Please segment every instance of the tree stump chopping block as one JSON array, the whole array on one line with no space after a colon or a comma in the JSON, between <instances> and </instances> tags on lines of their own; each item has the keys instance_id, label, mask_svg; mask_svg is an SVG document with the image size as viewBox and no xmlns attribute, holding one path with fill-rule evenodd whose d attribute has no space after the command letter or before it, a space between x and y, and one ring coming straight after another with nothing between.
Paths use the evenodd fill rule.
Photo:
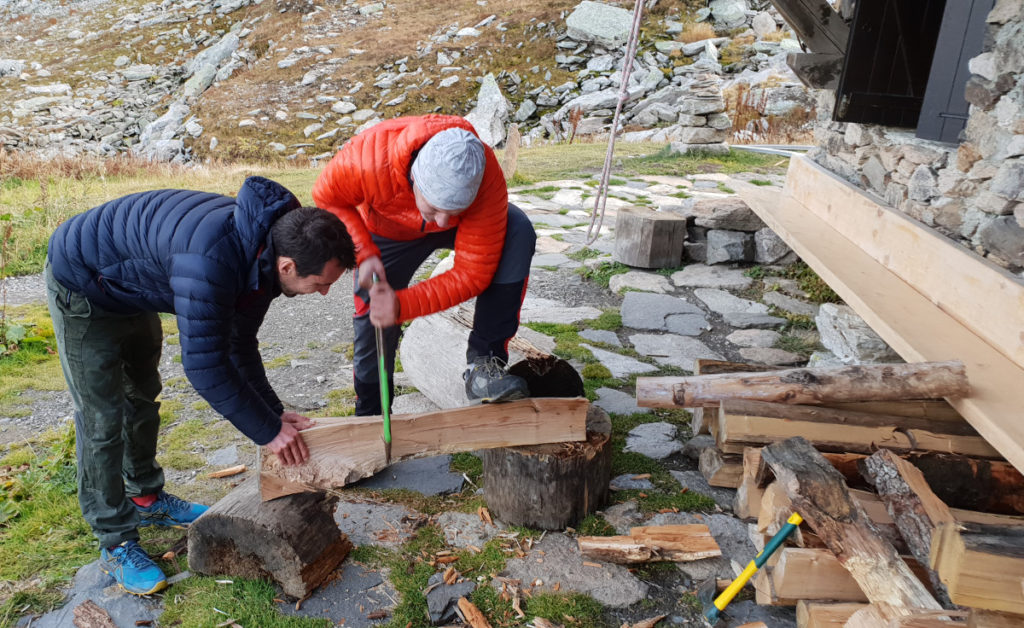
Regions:
<instances>
[{"instance_id":1,"label":"tree stump chopping block","mask_svg":"<svg viewBox=\"0 0 1024 628\"><path fill-rule=\"evenodd\" d=\"M260 499L257 476L243 483L219 501L189 527L188 536L189 569L200 574L274 579L288 595L302 599L322 583L345 558L353 546L335 522L333 514L338 497L319 493L300 493L265 502Z\"/></svg>"},{"instance_id":2,"label":"tree stump chopping block","mask_svg":"<svg viewBox=\"0 0 1024 628\"><path fill-rule=\"evenodd\" d=\"M550 530L558 530L577 525L583 518L604 506L608 499L611 471L610 418L602 409L592 405L588 412L587 441L494 449L482 451L484 491L485 500L492 515L507 524Z\"/></svg>"},{"instance_id":3,"label":"tree stump chopping block","mask_svg":"<svg viewBox=\"0 0 1024 628\"><path fill-rule=\"evenodd\" d=\"M667 212L661 212L638 206L628 206L619 210L616 217L614 259L627 265L645 268L671 268L679 266L682 259L683 247L687 232L687 217Z\"/></svg>"}]
</instances>

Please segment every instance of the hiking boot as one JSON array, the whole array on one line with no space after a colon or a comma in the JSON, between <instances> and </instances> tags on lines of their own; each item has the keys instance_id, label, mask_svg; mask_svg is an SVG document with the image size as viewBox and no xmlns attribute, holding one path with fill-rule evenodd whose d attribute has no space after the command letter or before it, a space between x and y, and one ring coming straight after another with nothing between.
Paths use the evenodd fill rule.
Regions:
<instances>
[{"instance_id":1,"label":"hiking boot","mask_svg":"<svg viewBox=\"0 0 1024 628\"><path fill-rule=\"evenodd\" d=\"M131 540L109 549L105 548L101 550L100 568L106 573L112 576L120 587L129 593L137 595L149 595L167 587L167 581L162 571L153 561L137 542Z\"/></svg>"},{"instance_id":2,"label":"hiking boot","mask_svg":"<svg viewBox=\"0 0 1024 628\"><path fill-rule=\"evenodd\" d=\"M499 358L493 356L477 357L464 374L466 394L469 400L487 403L509 401L527 397L529 393L526 382L523 378L506 373L506 364Z\"/></svg>"},{"instance_id":3,"label":"hiking boot","mask_svg":"<svg viewBox=\"0 0 1024 628\"><path fill-rule=\"evenodd\" d=\"M156 501L149 507L136 506L140 516L140 527L151 525L178 528L186 528L209 508L205 505L189 502L161 490Z\"/></svg>"}]
</instances>

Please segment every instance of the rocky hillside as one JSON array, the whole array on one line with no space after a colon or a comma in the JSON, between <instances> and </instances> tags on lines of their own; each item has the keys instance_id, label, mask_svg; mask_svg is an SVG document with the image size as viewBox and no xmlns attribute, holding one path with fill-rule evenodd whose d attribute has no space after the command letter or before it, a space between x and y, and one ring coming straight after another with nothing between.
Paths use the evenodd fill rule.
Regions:
<instances>
[{"instance_id":1,"label":"rocky hillside","mask_svg":"<svg viewBox=\"0 0 1024 628\"><path fill-rule=\"evenodd\" d=\"M362 128L398 115L439 112L469 115L487 142L499 146L509 122L518 122L526 142L608 133L623 77L622 62L634 3L555 0L452 0L442 4L400 0L197 0L150 2L0 0L0 146L48 153L112 155L127 150L156 160L324 158ZM647 0L641 42L628 78L628 96L621 122L626 140L674 142L679 147L721 148L724 142L785 140L812 118L813 98L785 66L785 54L800 47L766 0Z\"/></svg>"}]
</instances>

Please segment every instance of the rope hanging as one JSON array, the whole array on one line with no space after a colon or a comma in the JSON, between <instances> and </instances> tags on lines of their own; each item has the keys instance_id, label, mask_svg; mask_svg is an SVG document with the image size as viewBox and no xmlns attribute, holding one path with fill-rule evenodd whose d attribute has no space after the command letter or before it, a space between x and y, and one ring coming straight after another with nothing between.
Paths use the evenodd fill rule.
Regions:
<instances>
[{"instance_id":1,"label":"rope hanging","mask_svg":"<svg viewBox=\"0 0 1024 628\"><path fill-rule=\"evenodd\" d=\"M595 198L595 204L587 234L586 246L594 243L599 235L604 218L608 184L610 177L612 159L619 120L623 104L628 98L628 86L638 44L640 27L644 0L636 0L633 12L633 23L624 59L619 94L614 115L601 178Z\"/></svg>"}]
</instances>

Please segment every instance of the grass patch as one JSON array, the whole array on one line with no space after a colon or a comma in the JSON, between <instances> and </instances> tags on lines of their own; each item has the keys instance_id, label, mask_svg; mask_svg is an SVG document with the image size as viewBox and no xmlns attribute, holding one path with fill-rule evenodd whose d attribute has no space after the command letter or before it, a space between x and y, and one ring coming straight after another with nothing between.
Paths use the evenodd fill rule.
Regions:
<instances>
[{"instance_id":1,"label":"grass patch","mask_svg":"<svg viewBox=\"0 0 1024 628\"><path fill-rule=\"evenodd\" d=\"M19 466L7 471L0 471L0 523L5 531L0 536L0 582L17 584L11 590L16 592L0 604L0 626L10 626L25 612L46 612L62 598L59 588L67 585L79 567L95 559L98 549L90 530L81 515L77 499L74 429L69 429L43 434L36 445L26 445L4 457L4 464L17 462Z\"/></svg>"},{"instance_id":2,"label":"grass patch","mask_svg":"<svg viewBox=\"0 0 1024 628\"><path fill-rule=\"evenodd\" d=\"M7 312L7 325L11 328L17 327L23 330L25 335L13 350L6 352L0 351L0 415L8 416L21 415L30 410L22 398L23 393L28 390L47 391L64 390L65 383L57 356L53 328L45 305L33 304L9 308Z\"/></svg>"},{"instance_id":3,"label":"grass patch","mask_svg":"<svg viewBox=\"0 0 1024 628\"><path fill-rule=\"evenodd\" d=\"M601 516L596 514L592 514L583 519L576 530L578 535L583 536L615 536L617 533L614 527Z\"/></svg>"},{"instance_id":4,"label":"grass patch","mask_svg":"<svg viewBox=\"0 0 1024 628\"><path fill-rule=\"evenodd\" d=\"M588 247L584 247L576 251L571 252L567 254L568 258L578 261L582 261L599 257L604 254L599 251Z\"/></svg>"},{"instance_id":5,"label":"grass patch","mask_svg":"<svg viewBox=\"0 0 1024 628\"><path fill-rule=\"evenodd\" d=\"M840 298L806 263L801 261L788 266L783 272L782 276L796 280L800 289L806 293L808 300L814 303L836 303L841 302Z\"/></svg>"},{"instance_id":6,"label":"grass patch","mask_svg":"<svg viewBox=\"0 0 1024 628\"><path fill-rule=\"evenodd\" d=\"M574 270L585 279L590 280L606 288L609 286L610 278L615 275L622 274L629 272L630 268L619 262L602 262L594 268L581 267Z\"/></svg>"},{"instance_id":7,"label":"grass patch","mask_svg":"<svg viewBox=\"0 0 1024 628\"><path fill-rule=\"evenodd\" d=\"M450 469L455 472L462 473L469 477L470 481L478 485L483 472L482 465L482 461L479 457L467 452L460 452L451 455Z\"/></svg>"},{"instance_id":8,"label":"grass patch","mask_svg":"<svg viewBox=\"0 0 1024 628\"><path fill-rule=\"evenodd\" d=\"M729 174L744 172L783 174L788 164L788 159L773 155L760 154L747 151L735 150L723 155L703 154L674 155L666 145L658 153L623 160L622 172L637 175L659 175L684 176L702 173L718 172Z\"/></svg>"},{"instance_id":9,"label":"grass patch","mask_svg":"<svg viewBox=\"0 0 1024 628\"><path fill-rule=\"evenodd\" d=\"M609 369L602 364L594 362L594 363L586 364L583 368L581 374L584 379L600 379L604 380L611 379L613 376Z\"/></svg>"},{"instance_id":10,"label":"grass patch","mask_svg":"<svg viewBox=\"0 0 1024 628\"><path fill-rule=\"evenodd\" d=\"M615 331L622 327L622 318L619 310L613 308L609 308L604 310L600 316L596 319L592 319L582 322L586 327L591 329L600 330Z\"/></svg>"},{"instance_id":11,"label":"grass patch","mask_svg":"<svg viewBox=\"0 0 1024 628\"><path fill-rule=\"evenodd\" d=\"M771 181L760 179L752 179L748 182L757 186L768 186L773 185Z\"/></svg>"},{"instance_id":12,"label":"grass patch","mask_svg":"<svg viewBox=\"0 0 1024 628\"><path fill-rule=\"evenodd\" d=\"M160 422L161 427L165 427L170 425L177 421L179 414L184 408L184 403L175 399L160 399L160 406L159 410Z\"/></svg>"},{"instance_id":13,"label":"grass patch","mask_svg":"<svg viewBox=\"0 0 1024 628\"><path fill-rule=\"evenodd\" d=\"M556 344L554 355L568 360L575 359L587 363L595 362L596 360L590 351L579 345L585 341L579 334L579 328L575 325L555 323L532 322L524 324L529 328L555 338Z\"/></svg>"},{"instance_id":14,"label":"grass patch","mask_svg":"<svg viewBox=\"0 0 1024 628\"><path fill-rule=\"evenodd\" d=\"M780 349L801 355L806 357L815 351L821 348L816 336L807 335L807 332L800 333L798 329L797 333L787 333L782 335L774 344L774 348Z\"/></svg>"},{"instance_id":15,"label":"grass patch","mask_svg":"<svg viewBox=\"0 0 1024 628\"><path fill-rule=\"evenodd\" d=\"M326 395L327 401L327 405L321 409L309 414L310 417L321 417L350 416L354 414L355 408L356 394L353 386L340 389L335 389L328 391Z\"/></svg>"},{"instance_id":16,"label":"grass patch","mask_svg":"<svg viewBox=\"0 0 1024 628\"><path fill-rule=\"evenodd\" d=\"M210 449L222 446L231 441L234 435L230 423L222 420L211 423L207 423L199 419L190 419L173 428L165 435L161 436L163 453L157 457L162 465L176 470L189 470L201 467L206 464L205 458L194 450L200 447Z\"/></svg>"},{"instance_id":17,"label":"grass patch","mask_svg":"<svg viewBox=\"0 0 1024 628\"><path fill-rule=\"evenodd\" d=\"M283 628L328 628L334 625L330 620L288 616L281 613L273 601L276 594L273 584L267 581L236 578L229 584L221 584L216 581L224 578L193 576L173 586L172 594L165 596L165 609L160 619L161 625L177 625L213 628L230 618L242 626L273 626Z\"/></svg>"}]
</instances>

